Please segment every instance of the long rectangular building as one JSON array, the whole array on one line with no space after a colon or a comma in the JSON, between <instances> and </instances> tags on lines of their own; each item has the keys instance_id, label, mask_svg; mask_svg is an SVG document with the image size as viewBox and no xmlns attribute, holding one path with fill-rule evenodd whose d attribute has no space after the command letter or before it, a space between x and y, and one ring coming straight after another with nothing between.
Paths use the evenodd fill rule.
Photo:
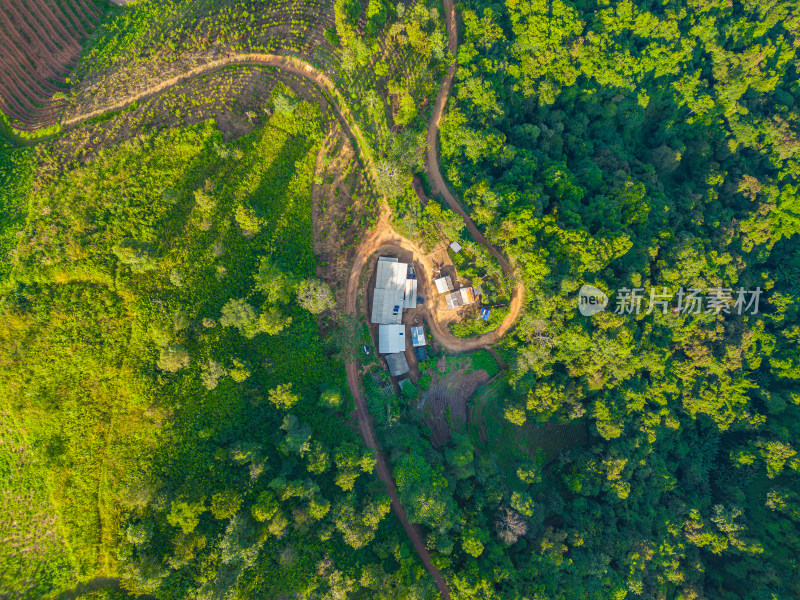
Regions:
<instances>
[{"instance_id":1,"label":"long rectangular building","mask_svg":"<svg viewBox=\"0 0 800 600\"><path fill-rule=\"evenodd\" d=\"M404 298L404 308L409 309L417 308L417 294L418 286L417 279L407 279L405 283Z\"/></svg>"},{"instance_id":2,"label":"long rectangular building","mask_svg":"<svg viewBox=\"0 0 800 600\"><path fill-rule=\"evenodd\" d=\"M408 272L408 264L399 262L398 258L386 257L379 257L377 264L377 270L372 305L371 320L373 324L400 324L402 320L402 311L406 303L406 292Z\"/></svg>"}]
</instances>

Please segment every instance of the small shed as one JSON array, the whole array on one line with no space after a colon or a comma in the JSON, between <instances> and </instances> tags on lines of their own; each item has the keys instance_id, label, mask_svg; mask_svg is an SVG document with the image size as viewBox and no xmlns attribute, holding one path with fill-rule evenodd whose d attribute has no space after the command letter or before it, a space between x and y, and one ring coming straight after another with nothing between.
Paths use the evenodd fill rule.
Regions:
<instances>
[{"instance_id":1,"label":"small shed","mask_svg":"<svg viewBox=\"0 0 800 600\"><path fill-rule=\"evenodd\" d=\"M471 304L475 302L474 294L471 287L462 288L451 293L445 297L448 309L452 309Z\"/></svg>"},{"instance_id":2,"label":"small shed","mask_svg":"<svg viewBox=\"0 0 800 600\"><path fill-rule=\"evenodd\" d=\"M491 314L491 310L487 308L482 308L480 311L480 318L488 322L490 314Z\"/></svg>"},{"instance_id":3,"label":"small shed","mask_svg":"<svg viewBox=\"0 0 800 600\"><path fill-rule=\"evenodd\" d=\"M423 362L427 359L426 346L419 346L414 348L414 352L418 362Z\"/></svg>"},{"instance_id":4,"label":"small shed","mask_svg":"<svg viewBox=\"0 0 800 600\"><path fill-rule=\"evenodd\" d=\"M454 241L450 244L450 249L455 253L456 253L460 252L462 248L460 244L458 242Z\"/></svg>"},{"instance_id":5,"label":"small shed","mask_svg":"<svg viewBox=\"0 0 800 600\"><path fill-rule=\"evenodd\" d=\"M445 276L434 280L437 290L439 294L446 293L452 290L454 286L452 276Z\"/></svg>"},{"instance_id":6,"label":"small shed","mask_svg":"<svg viewBox=\"0 0 800 600\"><path fill-rule=\"evenodd\" d=\"M387 354L385 357L391 376L398 376L403 375L409 372L409 368L404 352L398 352L400 353Z\"/></svg>"},{"instance_id":7,"label":"small shed","mask_svg":"<svg viewBox=\"0 0 800 600\"><path fill-rule=\"evenodd\" d=\"M383 324L379 326L379 354L390 354L404 351L406 346L405 325L399 324Z\"/></svg>"},{"instance_id":8,"label":"small shed","mask_svg":"<svg viewBox=\"0 0 800 600\"><path fill-rule=\"evenodd\" d=\"M411 328L411 332L412 344L414 347L425 346L426 342L424 330L424 326L416 326Z\"/></svg>"}]
</instances>

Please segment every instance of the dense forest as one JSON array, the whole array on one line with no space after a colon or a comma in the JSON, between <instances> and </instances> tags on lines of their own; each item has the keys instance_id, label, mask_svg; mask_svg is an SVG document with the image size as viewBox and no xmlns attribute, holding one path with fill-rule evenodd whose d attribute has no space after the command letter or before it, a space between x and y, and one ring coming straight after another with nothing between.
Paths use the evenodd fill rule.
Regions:
<instances>
[{"instance_id":1,"label":"dense forest","mask_svg":"<svg viewBox=\"0 0 800 600\"><path fill-rule=\"evenodd\" d=\"M790 598L800 593L796 568L798 503L797 423L800 400L800 356L797 352L800 208L797 191L800 164L797 7L789 2L465 2L455 90L442 129L442 154L449 178L489 236L517 261L529 292L528 311L506 346L514 356L504 416L513 424L587 418L596 443L566 452L545 473L545 485L534 485L535 542L479 555L475 569L487 587L505 589L495 597L602 598ZM594 284L612 297L609 309L588 319L575 310L579 286ZM680 289L729 290L721 309L708 304L698 314L677 304ZM757 313L734 310L737 289L764 291ZM640 313L613 310L624 291L639 288L645 298ZM647 312L651 288L673 300ZM477 518L488 520L481 501L469 499Z\"/></svg>"},{"instance_id":2,"label":"dense forest","mask_svg":"<svg viewBox=\"0 0 800 600\"><path fill-rule=\"evenodd\" d=\"M302 87L272 81L255 108L208 92L137 104L27 148L0 141L0 574L0 597L34 600L73 590L86 600L304 598L434 599L438 591L399 521L354 419L344 364L357 359L377 435L406 513L456 600L598 599L781 600L800 596L800 454L800 305L800 14L792 1L465 0L457 6L458 54L448 52L444 10L435 1L391 4L382 0L290 3L142 0L133 8L112 8L87 44L74 76L70 110L112 99L156 66L170 73L230 51L303 52L334 79L367 143L339 177L348 182L369 165L367 199L386 201L394 229L428 251L444 238L464 245L452 259L462 275L484 286L493 303L492 320L453 323L449 331L465 340L495 328L507 314L513 283L455 213L411 186L413 175L430 194L423 149L432 106L448 66L457 65L438 140L443 174L480 230L509 258L526 290L524 311L512 331L491 350L453 355L436 347L412 386L373 377L379 363L370 335L341 312L341 281L331 281L316 248L312 209L329 180L318 169L336 162L329 134L336 120ZM459 377L474 378L463 420L449 406L437 417L421 409L435 388ZM583 285L595 286L610 298L607 309L585 317L577 308ZM356 201L335 188L321 211ZM78 584L113 577L113 587L92 591Z\"/></svg>"}]
</instances>

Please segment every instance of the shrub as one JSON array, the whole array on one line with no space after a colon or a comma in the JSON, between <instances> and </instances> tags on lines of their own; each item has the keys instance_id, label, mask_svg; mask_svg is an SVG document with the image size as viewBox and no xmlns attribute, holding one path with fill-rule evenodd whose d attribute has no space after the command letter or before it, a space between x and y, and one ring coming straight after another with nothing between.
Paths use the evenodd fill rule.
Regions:
<instances>
[{"instance_id":1,"label":"shrub","mask_svg":"<svg viewBox=\"0 0 800 600\"><path fill-rule=\"evenodd\" d=\"M176 372L190 365L190 356L185 347L178 345L170 345L162 350L157 365L161 370L169 372Z\"/></svg>"},{"instance_id":2,"label":"shrub","mask_svg":"<svg viewBox=\"0 0 800 600\"><path fill-rule=\"evenodd\" d=\"M219 379L227 375L227 370L220 364L211 359L210 358L201 370L201 380L204 387L210 391L217 387Z\"/></svg>"},{"instance_id":3,"label":"shrub","mask_svg":"<svg viewBox=\"0 0 800 600\"><path fill-rule=\"evenodd\" d=\"M231 378L238 383L245 381L251 374L249 367L245 362L238 359L233 359L233 365L229 371Z\"/></svg>"},{"instance_id":4,"label":"shrub","mask_svg":"<svg viewBox=\"0 0 800 600\"><path fill-rule=\"evenodd\" d=\"M215 518L219 520L229 519L237 513L242 503L242 497L236 490L226 490L212 495L211 511Z\"/></svg>"},{"instance_id":5,"label":"shrub","mask_svg":"<svg viewBox=\"0 0 800 600\"><path fill-rule=\"evenodd\" d=\"M184 534L190 534L198 526L200 516L206 509L203 501L195 502L190 502L186 500L177 500L172 503L170 511L166 517L169 524L176 527L180 527Z\"/></svg>"},{"instance_id":6,"label":"shrub","mask_svg":"<svg viewBox=\"0 0 800 600\"><path fill-rule=\"evenodd\" d=\"M260 493L256 503L252 506L251 511L252 515L257 521L262 522L266 521L272 518L278 510L279 504L272 489Z\"/></svg>"},{"instance_id":7,"label":"shrub","mask_svg":"<svg viewBox=\"0 0 800 600\"><path fill-rule=\"evenodd\" d=\"M333 294L329 286L322 281L316 278L307 278L301 282L297 293L298 301L301 307L307 310L313 314L319 314L333 307L335 305Z\"/></svg>"},{"instance_id":8,"label":"shrub","mask_svg":"<svg viewBox=\"0 0 800 600\"><path fill-rule=\"evenodd\" d=\"M128 265L133 273L141 273L152 270L157 268L157 264L154 256L155 252L155 247L151 244L130 239L127 239L114 246L113 251L114 253L122 263Z\"/></svg>"},{"instance_id":9,"label":"shrub","mask_svg":"<svg viewBox=\"0 0 800 600\"><path fill-rule=\"evenodd\" d=\"M332 388L327 388L321 393L320 398L321 403L325 406L333 409L340 408L342 398L341 393L338 389Z\"/></svg>"},{"instance_id":10,"label":"shrub","mask_svg":"<svg viewBox=\"0 0 800 600\"><path fill-rule=\"evenodd\" d=\"M255 309L243 299L231 299L222 307L220 322L224 327L236 327L244 337L251 339L261 331L259 327L258 315Z\"/></svg>"},{"instance_id":11,"label":"shrub","mask_svg":"<svg viewBox=\"0 0 800 600\"><path fill-rule=\"evenodd\" d=\"M275 406L280 409L287 410L291 409L299 399L297 395L293 393L291 384L280 384L274 389L269 391L268 396L268 400Z\"/></svg>"},{"instance_id":12,"label":"shrub","mask_svg":"<svg viewBox=\"0 0 800 600\"><path fill-rule=\"evenodd\" d=\"M245 232L253 234L257 234L260 230L262 225L262 221L258 216L252 207L240 204L235 208L234 218L239 227Z\"/></svg>"}]
</instances>

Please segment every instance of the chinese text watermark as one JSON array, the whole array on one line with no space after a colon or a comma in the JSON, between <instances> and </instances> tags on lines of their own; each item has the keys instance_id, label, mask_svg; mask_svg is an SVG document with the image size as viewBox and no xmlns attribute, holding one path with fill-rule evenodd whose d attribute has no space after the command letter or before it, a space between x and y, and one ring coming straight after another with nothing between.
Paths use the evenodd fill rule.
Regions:
<instances>
[{"instance_id":1,"label":"chinese text watermark","mask_svg":"<svg viewBox=\"0 0 800 600\"><path fill-rule=\"evenodd\" d=\"M643 286L634 288L621 288L616 292L613 310L614 314L650 314L654 312L681 314L693 314L710 313L717 314L756 315L759 311L759 304L762 291L760 286L751 291L741 287L737 290L721 287L712 287L705 291L699 288L688 288L680 287L677 292L671 292L665 287L650 287L648 292ZM578 307L582 315L588 316L604 310L608 304L608 296L593 286L584 285L579 292Z\"/></svg>"}]
</instances>

